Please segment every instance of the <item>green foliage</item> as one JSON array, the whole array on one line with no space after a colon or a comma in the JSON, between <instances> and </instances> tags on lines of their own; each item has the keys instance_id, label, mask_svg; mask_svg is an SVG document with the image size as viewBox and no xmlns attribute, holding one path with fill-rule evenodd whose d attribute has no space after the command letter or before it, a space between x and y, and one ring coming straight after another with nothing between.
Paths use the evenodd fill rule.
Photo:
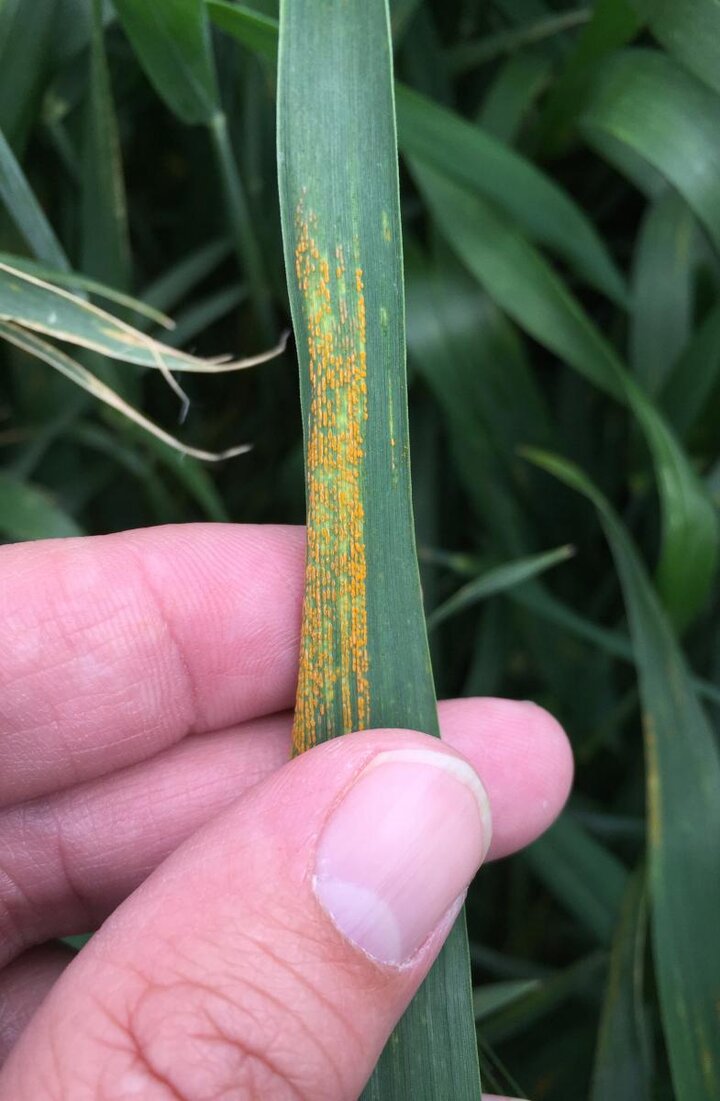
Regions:
<instances>
[{"instance_id":1,"label":"green foliage","mask_svg":"<svg viewBox=\"0 0 720 1101\"><path fill-rule=\"evenodd\" d=\"M17 480L8 474L0 473L0 527L4 536L16 541L74 536L83 534L82 530L72 517L56 504L49 493L26 481Z\"/></svg>"},{"instance_id":2,"label":"green foliage","mask_svg":"<svg viewBox=\"0 0 720 1101\"><path fill-rule=\"evenodd\" d=\"M467 911L484 1088L545 1101L714 1101L720 1094L718 1065L720 798L717 588L720 380L720 56L717 0L597 0L584 8L569 0L399 0L391 5L398 109L415 510L438 693L531 697L551 709L571 732L577 763L576 789L559 824L529 852L486 869L469 895ZM274 132L278 4L273 0L118 0L114 5L60 0L0 0L0 535L14 541L202 519L300 522L304 516L302 430L294 349L241 373L222 369L277 343L290 321L280 229ZM369 192L390 165L376 161L350 116L346 134ZM168 372L181 372L190 412L181 426ZM212 466L188 456L220 453L248 442L247 454ZM317 138L320 118L296 120ZM170 450L177 435L190 455Z\"/></svg>"},{"instance_id":3,"label":"green foliage","mask_svg":"<svg viewBox=\"0 0 720 1101\"><path fill-rule=\"evenodd\" d=\"M647 1018L644 1001L644 979L647 917L644 868L633 876L627 887L620 919L616 925L593 1076L592 1101L648 1101L651 1072Z\"/></svg>"},{"instance_id":4,"label":"green foliage","mask_svg":"<svg viewBox=\"0 0 720 1101\"><path fill-rule=\"evenodd\" d=\"M610 542L624 594L637 661L646 748L649 870L657 979L676 1094L681 1101L714 1096L720 1088L720 1048L718 1044L717 990L720 986L720 953L712 949L720 906L720 877L717 873L716 839L720 836L720 756L715 735L693 692L685 661L631 540L609 503L573 464L534 452L536 462L590 499L597 509ZM708 954L698 952L698 945L709 945Z\"/></svg>"}]
</instances>

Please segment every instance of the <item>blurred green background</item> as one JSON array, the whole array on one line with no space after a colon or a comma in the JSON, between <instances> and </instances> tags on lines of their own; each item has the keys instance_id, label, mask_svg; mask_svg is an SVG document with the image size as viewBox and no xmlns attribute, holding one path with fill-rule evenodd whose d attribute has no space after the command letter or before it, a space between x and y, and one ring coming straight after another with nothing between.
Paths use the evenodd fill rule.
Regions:
<instances>
[{"instance_id":1,"label":"blurred green background","mask_svg":"<svg viewBox=\"0 0 720 1101\"><path fill-rule=\"evenodd\" d=\"M548 0L396 0L390 5L396 54L416 521L438 694L530 697L551 710L570 732L577 763L576 789L560 822L526 853L486 869L467 904L485 1085L541 1101L709 1101L720 1096L720 769L717 746L720 656L716 575L720 486L720 8L715 0L603 0L581 6ZM131 306L102 303L125 321L202 357L251 355L272 346L289 324L276 189L274 94L275 0L238 5L217 0L170 0L159 6L158 50L142 48L135 0L0 0L0 535L11 541L192 521L303 522L304 498L298 382L293 347L261 367L209 377L182 375L191 407L179 425L179 402L159 373L62 345L79 365L188 446L215 452L248 442L247 455L204 464L165 445L28 353L27 331L39 328L6 268L30 259L51 284L78 272L171 314L178 326L167 334ZM53 324L41 344L52 360Z\"/></svg>"}]
</instances>

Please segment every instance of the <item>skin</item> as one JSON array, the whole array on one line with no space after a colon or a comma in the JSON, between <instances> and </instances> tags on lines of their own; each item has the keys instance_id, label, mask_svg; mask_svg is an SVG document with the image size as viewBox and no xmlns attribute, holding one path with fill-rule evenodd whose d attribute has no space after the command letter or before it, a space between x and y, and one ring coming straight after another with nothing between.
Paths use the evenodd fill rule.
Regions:
<instances>
[{"instance_id":1,"label":"skin","mask_svg":"<svg viewBox=\"0 0 720 1101\"><path fill-rule=\"evenodd\" d=\"M406 967L381 966L341 937L310 891L308 869L318 836L344 786L380 751L429 743L425 735L391 730L349 735L288 763L303 584L304 530L295 528L195 525L0 548L0 996L0 1101L208 1101L257 1098L350 1101L359 1095L385 1041L430 966L447 930L439 928ZM463 754L482 778L492 806L493 834L489 860L517 851L547 828L564 805L573 773L567 738L553 718L534 704L474 698L439 705L445 752ZM102 929L76 958L53 939L103 924Z\"/></svg>"}]
</instances>

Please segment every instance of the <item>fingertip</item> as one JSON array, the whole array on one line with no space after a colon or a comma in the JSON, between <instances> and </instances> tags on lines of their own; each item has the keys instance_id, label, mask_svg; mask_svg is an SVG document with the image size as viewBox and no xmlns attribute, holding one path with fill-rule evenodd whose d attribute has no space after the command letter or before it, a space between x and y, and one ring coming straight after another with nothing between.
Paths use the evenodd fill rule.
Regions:
<instances>
[{"instance_id":1,"label":"fingertip","mask_svg":"<svg viewBox=\"0 0 720 1101\"><path fill-rule=\"evenodd\" d=\"M480 776L488 794L493 816L493 837L489 859L499 858L531 843L547 829L561 812L571 788L574 768L571 746L564 729L548 711L532 702L487 698L449 700L439 704L443 739L469 760Z\"/></svg>"},{"instance_id":2,"label":"fingertip","mask_svg":"<svg viewBox=\"0 0 720 1101\"><path fill-rule=\"evenodd\" d=\"M458 904L486 855L491 835L489 801L472 765L437 740L411 731L381 730L352 736L358 740L354 748L343 738L340 746L357 759L357 748L364 740L376 751L362 766L323 825L316 856L317 864L313 882L318 900L344 938L379 963L406 968L425 946L436 952L451 926L442 922L449 910L457 917Z\"/></svg>"}]
</instances>

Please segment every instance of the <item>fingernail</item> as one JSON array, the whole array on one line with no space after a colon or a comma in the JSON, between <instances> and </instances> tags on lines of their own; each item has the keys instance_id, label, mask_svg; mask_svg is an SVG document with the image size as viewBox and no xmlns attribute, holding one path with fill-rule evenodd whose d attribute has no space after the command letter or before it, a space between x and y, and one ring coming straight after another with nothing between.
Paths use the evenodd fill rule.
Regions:
<instances>
[{"instance_id":1,"label":"fingernail","mask_svg":"<svg viewBox=\"0 0 720 1101\"><path fill-rule=\"evenodd\" d=\"M381 753L361 772L325 825L317 850L314 888L318 899L342 935L380 962L398 965L410 959L425 942L469 884L487 852L491 834L490 811L486 793L475 771L463 759L430 749L406 749Z\"/></svg>"}]
</instances>

